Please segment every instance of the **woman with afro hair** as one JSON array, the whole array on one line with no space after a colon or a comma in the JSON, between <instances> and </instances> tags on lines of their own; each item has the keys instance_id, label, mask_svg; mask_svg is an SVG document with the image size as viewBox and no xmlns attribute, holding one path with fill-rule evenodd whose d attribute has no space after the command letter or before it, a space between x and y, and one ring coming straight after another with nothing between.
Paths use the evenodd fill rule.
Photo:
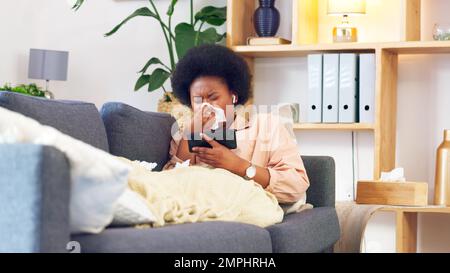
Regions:
<instances>
[{"instance_id":1,"label":"woman with afro hair","mask_svg":"<svg viewBox=\"0 0 450 273\"><path fill-rule=\"evenodd\" d=\"M278 117L273 114L257 113L253 111L249 117L238 110L249 100L251 85L251 78L249 68L245 60L226 47L215 45L203 45L192 49L179 61L173 74L171 80L174 95L184 104L190 107L193 111L193 117L184 131L174 135L170 149L170 160L163 169L169 169L180 163L190 160L190 164L225 169L248 180L252 180L259 184L266 190L274 194L280 203L290 203L306 201L306 191L309 186L309 181L294 138L289 133ZM236 134L237 149L230 149L222 145L203 132L212 129L216 116L214 111L207 105L222 109L226 114L226 122L221 123L222 129L235 130ZM193 132L198 132L211 147L195 147L189 152L188 140Z\"/></svg>"}]
</instances>

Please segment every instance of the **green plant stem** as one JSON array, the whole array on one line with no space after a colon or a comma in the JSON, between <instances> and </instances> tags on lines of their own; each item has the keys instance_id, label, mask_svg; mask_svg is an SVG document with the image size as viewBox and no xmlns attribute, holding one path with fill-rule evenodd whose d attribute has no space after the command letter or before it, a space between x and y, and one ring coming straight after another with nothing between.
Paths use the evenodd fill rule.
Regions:
<instances>
[{"instance_id":1,"label":"green plant stem","mask_svg":"<svg viewBox=\"0 0 450 273\"><path fill-rule=\"evenodd\" d=\"M172 15L170 15L168 19L169 34L170 33L172 33ZM170 69L170 73L171 72L175 69L175 59L173 56L171 59L171 65L172 69ZM170 44L171 45L169 45L172 50L173 48L174 39L170 38L169 40Z\"/></svg>"},{"instance_id":2,"label":"green plant stem","mask_svg":"<svg viewBox=\"0 0 450 273\"><path fill-rule=\"evenodd\" d=\"M202 28L205 22L203 21L200 25L199 29L196 34L194 45L197 46L198 44L199 36Z\"/></svg>"},{"instance_id":3,"label":"green plant stem","mask_svg":"<svg viewBox=\"0 0 450 273\"><path fill-rule=\"evenodd\" d=\"M171 74L173 72L172 69L163 63L161 63L163 67L165 67Z\"/></svg>"},{"instance_id":4,"label":"green plant stem","mask_svg":"<svg viewBox=\"0 0 450 273\"><path fill-rule=\"evenodd\" d=\"M193 0L190 0L190 17L191 25L194 25L194 13L193 4Z\"/></svg>"},{"instance_id":5,"label":"green plant stem","mask_svg":"<svg viewBox=\"0 0 450 273\"><path fill-rule=\"evenodd\" d=\"M175 37L173 33L171 31L169 27L170 26L168 26L159 18L158 20L161 25L165 30L169 32L168 35L173 39L175 39Z\"/></svg>"},{"instance_id":6,"label":"green plant stem","mask_svg":"<svg viewBox=\"0 0 450 273\"><path fill-rule=\"evenodd\" d=\"M167 34L166 31L165 25L161 18L159 13L153 1L154 0L149 0L150 3L154 11L157 16L157 18L156 18L159 22L161 26L163 33L165 37L166 42L169 52L170 60L172 69L171 70L171 71L175 69L175 65L173 49L170 39ZM171 34L170 28L169 30L169 34Z\"/></svg>"}]
</instances>

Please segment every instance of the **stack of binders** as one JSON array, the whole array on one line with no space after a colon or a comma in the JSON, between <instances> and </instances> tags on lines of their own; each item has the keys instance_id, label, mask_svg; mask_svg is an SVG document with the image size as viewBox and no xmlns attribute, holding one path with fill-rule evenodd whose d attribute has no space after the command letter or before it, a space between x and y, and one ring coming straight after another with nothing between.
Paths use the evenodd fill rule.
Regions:
<instances>
[{"instance_id":1,"label":"stack of binders","mask_svg":"<svg viewBox=\"0 0 450 273\"><path fill-rule=\"evenodd\" d=\"M316 54L308 56L308 78L309 82L308 93L308 123L374 123L375 83L375 54L363 54L343 53L341 54Z\"/></svg>"}]
</instances>

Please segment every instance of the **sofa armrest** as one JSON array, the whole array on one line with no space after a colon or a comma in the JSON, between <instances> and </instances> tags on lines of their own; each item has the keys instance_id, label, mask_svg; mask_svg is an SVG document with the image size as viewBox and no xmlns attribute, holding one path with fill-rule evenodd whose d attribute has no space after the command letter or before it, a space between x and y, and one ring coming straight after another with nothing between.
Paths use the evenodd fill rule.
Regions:
<instances>
[{"instance_id":1,"label":"sofa armrest","mask_svg":"<svg viewBox=\"0 0 450 273\"><path fill-rule=\"evenodd\" d=\"M69 215L70 181L69 162L63 153L53 147L27 144L0 144L0 231L0 252L65 252L66 246L70 238Z\"/></svg>"},{"instance_id":2,"label":"sofa armrest","mask_svg":"<svg viewBox=\"0 0 450 273\"><path fill-rule=\"evenodd\" d=\"M310 186L307 192L307 202L317 207L335 207L335 162L332 157L318 156L302 156L305 168L310 181Z\"/></svg>"},{"instance_id":3,"label":"sofa armrest","mask_svg":"<svg viewBox=\"0 0 450 273\"><path fill-rule=\"evenodd\" d=\"M287 215L284 217L283 222L266 228L271 233L273 253L311 253L331 251L334 244L340 239L340 228L337 214L335 208L327 207L323 207L305 210L301 212Z\"/></svg>"}]
</instances>

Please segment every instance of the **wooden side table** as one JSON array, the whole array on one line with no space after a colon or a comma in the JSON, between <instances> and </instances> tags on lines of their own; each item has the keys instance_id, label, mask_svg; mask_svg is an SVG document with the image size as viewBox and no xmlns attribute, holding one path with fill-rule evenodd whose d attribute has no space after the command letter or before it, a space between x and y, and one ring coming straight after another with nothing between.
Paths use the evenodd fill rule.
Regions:
<instances>
[{"instance_id":1,"label":"wooden side table","mask_svg":"<svg viewBox=\"0 0 450 273\"><path fill-rule=\"evenodd\" d=\"M418 213L431 213L446 214L450 214L450 207L426 206L428 207L409 207L391 206L387 206L380 209L379 211L393 212L396 213L396 253L417 253L417 219Z\"/></svg>"}]
</instances>

